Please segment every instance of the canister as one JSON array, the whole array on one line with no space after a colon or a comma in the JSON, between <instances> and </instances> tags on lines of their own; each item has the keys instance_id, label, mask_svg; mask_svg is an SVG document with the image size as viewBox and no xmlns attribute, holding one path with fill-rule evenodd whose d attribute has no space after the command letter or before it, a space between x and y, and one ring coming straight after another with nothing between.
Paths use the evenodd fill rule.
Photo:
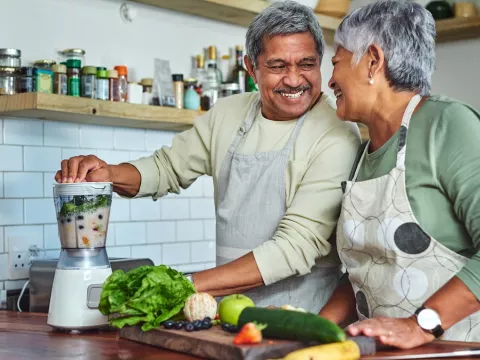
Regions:
<instances>
[{"instance_id":1,"label":"canister","mask_svg":"<svg viewBox=\"0 0 480 360\"><path fill-rule=\"evenodd\" d=\"M12 67L0 67L0 95L13 95L18 92L19 82L19 78L20 72L19 74L18 68Z\"/></svg>"},{"instance_id":2,"label":"canister","mask_svg":"<svg viewBox=\"0 0 480 360\"><path fill-rule=\"evenodd\" d=\"M5 67L16 68L21 67L21 51L17 49L7 48L3 48L5 49L0 49L0 67Z\"/></svg>"}]
</instances>

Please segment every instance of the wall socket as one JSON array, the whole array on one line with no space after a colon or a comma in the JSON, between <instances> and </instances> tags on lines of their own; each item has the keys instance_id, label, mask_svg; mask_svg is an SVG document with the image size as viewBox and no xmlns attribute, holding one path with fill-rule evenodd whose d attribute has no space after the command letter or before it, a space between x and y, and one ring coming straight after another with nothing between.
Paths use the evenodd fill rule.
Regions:
<instances>
[{"instance_id":1,"label":"wall socket","mask_svg":"<svg viewBox=\"0 0 480 360\"><path fill-rule=\"evenodd\" d=\"M12 236L8 238L8 242L9 250L8 248L9 276L9 280L29 279L29 271L32 259L37 258L38 254L31 249L38 249L35 244L32 244L27 238L21 237Z\"/></svg>"}]
</instances>

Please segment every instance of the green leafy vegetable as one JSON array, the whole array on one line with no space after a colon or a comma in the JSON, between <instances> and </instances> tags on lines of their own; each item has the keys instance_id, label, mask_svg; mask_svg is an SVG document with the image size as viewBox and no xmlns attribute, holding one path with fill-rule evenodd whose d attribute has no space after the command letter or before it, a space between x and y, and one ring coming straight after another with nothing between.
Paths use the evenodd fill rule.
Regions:
<instances>
[{"instance_id":1,"label":"green leafy vegetable","mask_svg":"<svg viewBox=\"0 0 480 360\"><path fill-rule=\"evenodd\" d=\"M181 273L164 265L158 266L143 266L133 269L126 273L121 270L115 271L108 277L103 286L99 306L101 313L105 315L118 314L119 316L110 320L111 325L120 328L126 325L136 325L142 323L142 330L147 331L159 326L161 322L179 315L187 298L195 292L193 284Z\"/></svg>"},{"instance_id":2,"label":"green leafy vegetable","mask_svg":"<svg viewBox=\"0 0 480 360\"><path fill-rule=\"evenodd\" d=\"M85 212L94 210L98 208L110 206L111 202L111 197L104 195L99 195L92 199L89 199L85 196L74 196L72 200L63 204L59 214L62 216L67 216L68 214L75 213Z\"/></svg>"}]
</instances>

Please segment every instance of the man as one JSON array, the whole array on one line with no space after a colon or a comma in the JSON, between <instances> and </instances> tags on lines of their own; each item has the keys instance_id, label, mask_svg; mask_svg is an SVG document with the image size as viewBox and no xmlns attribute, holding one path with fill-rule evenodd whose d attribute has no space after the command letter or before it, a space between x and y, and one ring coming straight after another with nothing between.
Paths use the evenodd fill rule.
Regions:
<instances>
[{"instance_id":1,"label":"man","mask_svg":"<svg viewBox=\"0 0 480 360\"><path fill-rule=\"evenodd\" d=\"M197 119L193 128L175 136L171 147L164 147L149 157L116 166L109 165L94 156L78 156L62 162L62 170L57 173L56 180L60 182L79 181L113 181L115 192L128 197L151 196L155 199L190 186L200 175L211 175L214 181L217 224L217 267L193 274L192 280L198 292L208 292L215 296L244 292L259 306L291 304L317 313L337 286L339 268L335 251L328 240L334 230L339 213L341 198L340 182L347 178L360 142L358 130L355 125L342 122L337 118L330 99L322 93L320 68L324 47L322 31L312 10L295 2L275 2L254 19L247 31L245 64L259 88L259 93L248 93L220 99L210 111Z\"/></svg>"}]
</instances>

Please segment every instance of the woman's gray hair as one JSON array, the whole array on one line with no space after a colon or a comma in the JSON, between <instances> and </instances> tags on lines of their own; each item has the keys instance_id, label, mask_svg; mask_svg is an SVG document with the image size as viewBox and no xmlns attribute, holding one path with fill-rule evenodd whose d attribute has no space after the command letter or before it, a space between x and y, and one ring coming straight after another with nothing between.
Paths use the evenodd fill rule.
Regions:
<instances>
[{"instance_id":1,"label":"woman's gray hair","mask_svg":"<svg viewBox=\"0 0 480 360\"><path fill-rule=\"evenodd\" d=\"M255 17L248 29L246 36L246 51L254 66L256 66L258 57L264 49L264 39L273 37L279 35L286 35L306 32L310 32L315 40L317 51L320 57L320 64L324 53L325 44L321 27L315 14L311 8L290 0L286 1L276 1Z\"/></svg>"},{"instance_id":2,"label":"woman's gray hair","mask_svg":"<svg viewBox=\"0 0 480 360\"><path fill-rule=\"evenodd\" d=\"M386 77L391 87L397 91L412 91L424 96L429 95L431 87L431 78L435 65L435 22L430 12L420 5L406 0L381 0L356 10L346 17L337 30L335 36L335 47L340 46L353 53L353 65L357 65L360 60L366 53L370 45L375 44L381 47L385 54L386 70Z\"/></svg>"}]
</instances>

